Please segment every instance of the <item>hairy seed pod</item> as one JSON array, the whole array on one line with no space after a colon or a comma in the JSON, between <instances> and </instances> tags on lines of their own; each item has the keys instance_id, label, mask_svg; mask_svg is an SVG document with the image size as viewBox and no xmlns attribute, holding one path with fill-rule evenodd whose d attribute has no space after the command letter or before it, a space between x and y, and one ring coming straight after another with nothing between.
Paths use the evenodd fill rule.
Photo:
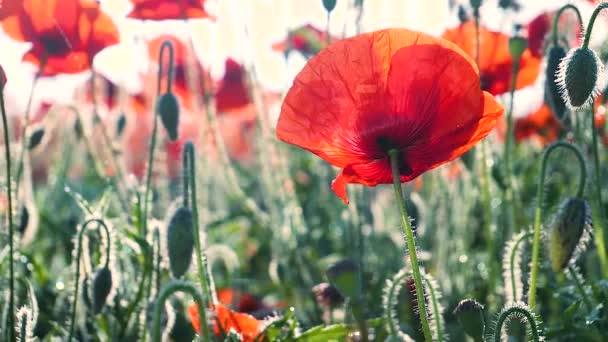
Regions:
<instances>
[{"instance_id":1,"label":"hairy seed pod","mask_svg":"<svg viewBox=\"0 0 608 342\"><path fill-rule=\"evenodd\" d=\"M577 248L582 248L586 242L585 233L590 231L592 225L591 210L587 201L580 198L568 198L562 202L549 227L549 257L552 267L555 272L560 272L564 270L576 255Z\"/></svg>"},{"instance_id":2,"label":"hairy seed pod","mask_svg":"<svg viewBox=\"0 0 608 342\"><path fill-rule=\"evenodd\" d=\"M333 11L336 6L337 0L323 0L322 2L324 7L327 12L329 12Z\"/></svg>"},{"instance_id":3,"label":"hairy seed pod","mask_svg":"<svg viewBox=\"0 0 608 342\"><path fill-rule=\"evenodd\" d=\"M97 315L102 309L105 304L107 298L111 291L112 287L112 274L108 267L104 267L99 269L94 276L92 285L91 289L92 297L92 312Z\"/></svg>"},{"instance_id":4,"label":"hairy seed pod","mask_svg":"<svg viewBox=\"0 0 608 342\"><path fill-rule=\"evenodd\" d=\"M588 48L576 48L569 51L566 56L560 63L558 83L562 92L562 96L567 104L573 108L577 108L591 102L598 92L598 82L603 71L603 66L597 54L592 50Z\"/></svg>"},{"instance_id":5,"label":"hairy seed pod","mask_svg":"<svg viewBox=\"0 0 608 342\"><path fill-rule=\"evenodd\" d=\"M559 66L562 60L566 57L567 53L566 49L562 46L558 45L554 45L548 51L545 85L545 99L556 119L561 122L564 123L566 119L567 111L566 104L563 99L558 81L558 76Z\"/></svg>"},{"instance_id":6,"label":"hairy seed pod","mask_svg":"<svg viewBox=\"0 0 608 342\"><path fill-rule=\"evenodd\" d=\"M474 299L464 299L458 303L453 312L466 334L468 335L476 341L482 341L483 339L485 328L485 323L483 311L484 307Z\"/></svg>"},{"instance_id":7,"label":"hairy seed pod","mask_svg":"<svg viewBox=\"0 0 608 342\"><path fill-rule=\"evenodd\" d=\"M116 125L116 135L117 137L121 137L123 132L126 125L126 117L125 113L121 113L121 114L118 119Z\"/></svg>"},{"instance_id":8,"label":"hairy seed pod","mask_svg":"<svg viewBox=\"0 0 608 342\"><path fill-rule=\"evenodd\" d=\"M167 249L169 260L170 269L172 274L175 278L180 278L187 271L191 264L194 245L193 222L193 218L192 211L188 208L184 207L180 207L174 213L169 222L167 230Z\"/></svg>"},{"instance_id":9,"label":"hairy seed pod","mask_svg":"<svg viewBox=\"0 0 608 342\"><path fill-rule=\"evenodd\" d=\"M28 149L32 150L38 146L41 142L44 136L45 132L44 128L40 127L33 131L30 136L29 140Z\"/></svg>"},{"instance_id":10,"label":"hairy seed pod","mask_svg":"<svg viewBox=\"0 0 608 342\"><path fill-rule=\"evenodd\" d=\"M344 297L351 298L358 298L361 292L359 274L359 267L353 260L344 260L336 263L329 267L326 272L328 279L338 290Z\"/></svg>"},{"instance_id":11,"label":"hairy seed pod","mask_svg":"<svg viewBox=\"0 0 608 342\"><path fill-rule=\"evenodd\" d=\"M160 115L161 121L164 127L168 134L170 140L173 141L177 140L178 136L179 116L179 106L178 101L176 97L173 93L166 93L161 95L157 102L156 107L156 112Z\"/></svg>"}]
</instances>

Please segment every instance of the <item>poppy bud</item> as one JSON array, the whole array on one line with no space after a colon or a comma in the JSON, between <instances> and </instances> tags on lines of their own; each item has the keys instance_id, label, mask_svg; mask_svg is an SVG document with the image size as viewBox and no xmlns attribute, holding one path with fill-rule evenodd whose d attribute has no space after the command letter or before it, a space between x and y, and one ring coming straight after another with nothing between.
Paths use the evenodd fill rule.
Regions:
<instances>
[{"instance_id":1,"label":"poppy bud","mask_svg":"<svg viewBox=\"0 0 608 342\"><path fill-rule=\"evenodd\" d=\"M90 310L92 307L92 302L90 297L90 293L89 282L88 276L84 275L86 276L84 277L81 285L82 289L82 298L86 308Z\"/></svg>"},{"instance_id":2,"label":"poppy bud","mask_svg":"<svg viewBox=\"0 0 608 342\"><path fill-rule=\"evenodd\" d=\"M117 121L116 128L116 136L119 137L121 136L123 132L126 125L126 115L123 113L121 113L121 114Z\"/></svg>"},{"instance_id":3,"label":"poppy bud","mask_svg":"<svg viewBox=\"0 0 608 342\"><path fill-rule=\"evenodd\" d=\"M325 8L327 12L329 12L333 11L336 6L337 0L322 0L324 8Z\"/></svg>"},{"instance_id":4,"label":"poppy bud","mask_svg":"<svg viewBox=\"0 0 608 342\"><path fill-rule=\"evenodd\" d=\"M178 136L179 116L179 107L177 98L171 93L165 93L159 97L156 107L156 112L160 115L161 121L167 132L170 140L173 141L177 140Z\"/></svg>"},{"instance_id":5,"label":"poppy bud","mask_svg":"<svg viewBox=\"0 0 608 342\"><path fill-rule=\"evenodd\" d=\"M24 233L29 223L29 212L26 206L22 206L20 212L20 217L19 222L17 227L17 231L22 234Z\"/></svg>"},{"instance_id":6,"label":"poppy bud","mask_svg":"<svg viewBox=\"0 0 608 342\"><path fill-rule=\"evenodd\" d=\"M517 34L509 38L508 47L513 60L517 61L520 59L527 47L527 38L519 34Z\"/></svg>"},{"instance_id":7,"label":"poppy bud","mask_svg":"<svg viewBox=\"0 0 608 342\"><path fill-rule=\"evenodd\" d=\"M344 297L351 298L358 298L360 294L359 267L353 260L343 260L334 264L327 269L326 273L329 280L338 290Z\"/></svg>"},{"instance_id":8,"label":"poppy bud","mask_svg":"<svg viewBox=\"0 0 608 342\"><path fill-rule=\"evenodd\" d=\"M503 9L507 10L508 9L512 9L515 11L519 11L521 7L521 6L518 1L514 0L499 0L498 6Z\"/></svg>"},{"instance_id":9,"label":"poppy bud","mask_svg":"<svg viewBox=\"0 0 608 342\"><path fill-rule=\"evenodd\" d=\"M92 310L93 314L98 314L102 309L105 304L107 298L111 291L112 287L112 274L108 267L103 267L94 275L92 287Z\"/></svg>"},{"instance_id":10,"label":"poppy bud","mask_svg":"<svg viewBox=\"0 0 608 342\"><path fill-rule=\"evenodd\" d=\"M193 218L192 211L188 208L184 207L180 207L174 213L169 222L167 230L167 249L170 267L171 272L175 278L180 278L189 268L191 263L194 245L193 222Z\"/></svg>"},{"instance_id":11,"label":"poppy bud","mask_svg":"<svg viewBox=\"0 0 608 342\"><path fill-rule=\"evenodd\" d=\"M480 8L483 1L481 0L470 0L470 5L473 9L477 9L476 10Z\"/></svg>"},{"instance_id":12,"label":"poppy bud","mask_svg":"<svg viewBox=\"0 0 608 342\"><path fill-rule=\"evenodd\" d=\"M326 307L327 309L331 309L343 303L344 302L344 298L340 293L337 288L332 285L328 283L321 283L312 287L312 291L319 306L322 307Z\"/></svg>"},{"instance_id":13,"label":"poppy bud","mask_svg":"<svg viewBox=\"0 0 608 342\"><path fill-rule=\"evenodd\" d=\"M468 335L476 341L482 341L483 339L485 328L485 323L483 311L484 307L474 299L464 299L458 303L453 312L466 334Z\"/></svg>"},{"instance_id":14,"label":"poppy bud","mask_svg":"<svg viewBox=\"0 0 608 342\"><path fill-rule=\"evenodd\" d=\"M463 5L459 5L458 8L458 16L460 23L465 23L469 21L470 19L470 18L469 14L466 9Z\"/></svg>"},{"instance_id":15,"label":"poppy bud","mask_svg":"<svg viewBox=\"0 0 608 342\"><path fill-rule=\"evenodd\" d=\"M6 75L1 65L0 68L0 91L2 91L3 90L5 85L6 85L7 79Z\"/></svg>"},{"instance_id":16,"label":"poppy bud","mask_svg":"<svg viewBox=\"0 0 608 342\"><path fill-rule=\"evenodd\" d=\"M546 101L555 117L561 122L564 121L566 113L566 105L561 95L560 88L557 78L560 63L567 53L565 48L559 45L554 45L549 50L547 60L545 87L545 93Z\"/></svg>"},{"instance_id":17,"label":"poppy bud","mask_svg":"<svg viewBox=\"0 0 608 342\"><path fill-rule=\"evenodd\" d=\"M77 118L74 123L74 128L73 126L74 133L77 139L81 139L83 135L83 129L81 121Z\"/></svg>"},{"instance_id":18,"label":"poppy bud","mask_svg":"<svg viewBox=\"0 0 608 342\"><path fill-rule=\"evenodd\" d=\"M559 74L558 83L562 91L562 95L566 103L570 106L574 108L580 107L592 101L598 90L598 81L603 70L603 66L596 53L592 50L588 48L578 48L570 50L559 66Z\"/></svg>"},{"instance_id":19,"label":"poppy bud","mask_svg":"<svg viewBox=\"0 0 608 342\"><path fill-rule=\"evenodd\" d=\"M28 149L32 150L38 146L41 142L45 132L44 128L40 127L32 132L31 136L30 134Z\"/></svg>"},{"instance_id":20,"label":"poppy bud","mask_svg":"<svg viewBox=\"0 0 608 342\"><path fill-rule=\"evenodd\" d=\"M549 257L552 267L555 272L559 272L566 268L569 263L576 258L577 251L583 248L586 243L585 232L589 232L592 224L590 208L586 200L579 198L567 198L560 206L549 227Z\"/></svg>"}]
</instances>

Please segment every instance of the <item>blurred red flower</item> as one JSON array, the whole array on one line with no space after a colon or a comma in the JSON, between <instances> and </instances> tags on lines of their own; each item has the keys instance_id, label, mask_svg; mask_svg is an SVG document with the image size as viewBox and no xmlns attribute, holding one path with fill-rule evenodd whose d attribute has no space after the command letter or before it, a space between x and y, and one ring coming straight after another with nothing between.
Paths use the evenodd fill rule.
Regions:
<instances>
[{"instance_id":1,"label":"blurred red flower","mask_svg":"<svg viewBox=\"0 0 608 342\"><path fill-rule=\"evenodd\" d=\"M536 17L527 25L528 39L528 46L530 51L534 57L542 59L548 40L550 36L554 19L557 11L548 12L542 13ZM573 46L577 44L578 37L580 36L580 30L578 22L575 15L571 12L566 11L560 17L558 27L560 35L560 39L566 38L569 46Z\"/></svg>"},{"instance_id":2,"label":"blurred red flower","mask_svg":"<svg viewBox=\"0 0 608 342\"><path fill-rule=\"evenodd\" d=\"M232 330L242 335L242 341L247 342L253 342L263 329L263 323L252 316L248 314L234 312L222 304L217 304L214 309L210 310L215 314L214 325L214 331L215 335L220 336ZM195 330L200 334L201 332L201 328L198 308L196 304L191 304L188 308L190 319Z\"/></svg>"},{"instance_id":3,"label":"blurred red flower","mask_svg":"<svg viewBox=\"0 0 608 342\"><path fill-rule=\"evenodd\" d=\"M4 0L0 9L0 15L3 30L12 38L19 41L32 43L32 47L22 59L42 67L41 75L48 76L64 73L79 73L90 68L95 55L107 46L119 43L119 32L111 18L102 12L97 1L91 0Z\"/></svg>"},{"instance_id":4,"label":"blurred red flower","mask_svg":"<svg viewBox=\"0 0 608 342\"><path fill-rule=\"evenodd\" d=\"M296 77L283 103L277 127L277 136L283 141L306 149L342 170L331 185L334 192L347 203L346 184L357 183L369 186L392 183L392 175L388 149L400 150L400 181L406 182L429 170L458 157L490 133L505 109L488 93L480 90L479 74L474 61L455 45L446 40L403 29L388 29L361 35L336 42L313 58Z\"/></svg>"},{"instance_id":5,"label":"blurred red flower","mask_svg":"<svg viewBox=\"0 0 608 342\"><path fill-rule=\"evenodd\" d=\"M230 288L224 288L217 290L218 301L223 304L233 308L238 312L251 314L261 310L266 310L269 308L264 305L262 301L256 297L250 294L241 292Z\"/></svg>"},{"instance_id":6,"label":"blurred red flower","mask_svg":"<svg viewBox=\"0 0 608 342\"><path fill-rule=\"evenodd\" d=\"M326 32L313 26L312 24L307 24L289 31L286 40L271 45L273 50L287 54L294 50L309 58L317 54L319 51L327 46L327 41ZM335 41L336 39L332 37L331 40Z\"/></svg>"},{"instance_id":7,"label":"blurred red flower","mask_svg":"<svg viewBox=\"0 0 608 342\"><path fill-rule=\"evenodd\" d=\"M542 106L525 117L516 119L513 129L515 140L518 142L533 137L538 139L543 145L551 143L558 139L562 131L562 127L553 114L550 108L547 104L543 104Z\"/></svg>"},{"instance_id":8,"label":"blurred red flower","mask_svg":"<svg viewBox=\"0 0 608 342\"><path fill-rule=\"evenodd\" d=\"M509 36L480 27L479 38L480 36L480 53L479 60L481 75L481 88L495 95L501 94L509 91L511 86L513 60L509 52L508 44L509 42ZM470 57L475 58L476 50L476 28L474 22L469 21L460 25L456 28L447 30L443 33L442 37L456 44L466 52ZM529 49L526 49L520 60L516 86L516 90L531 85L535 82L541 70L541 59L533 56Z\"/></svg>"},{"instance_id":9,"label":"blurred red flower","mask_svg":"<svg viewBox=\"0 0 608 342\"><path fill-rule=\"evenodd\" d=\"M205 0L130 0L134 7L128 15L128 17L137 19L146 20L185 19L200 19L207 18L214 19L204 8Z\"/></svg>"},{"instance_id":10,"label":"blurred red flower","mask_svg":"<svg viewBox=\"0 0 608 342\"><path fill-rule=\"evenodd\" d=\"M215 95L217 113L225 113L229 111L243 107L251 103L246 81L246 75L243 66L236 62L235 60L228 58L225 62L225 71L222 79L219 83Z\"/></svg>"}]
</instances>

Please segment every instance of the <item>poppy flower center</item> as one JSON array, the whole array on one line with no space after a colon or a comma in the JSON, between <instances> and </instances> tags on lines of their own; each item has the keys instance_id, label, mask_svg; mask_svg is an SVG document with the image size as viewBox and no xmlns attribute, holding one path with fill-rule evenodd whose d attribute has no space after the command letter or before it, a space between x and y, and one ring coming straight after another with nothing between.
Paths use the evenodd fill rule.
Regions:
<instances>
[{"instance_id":1,"label":"poppy flower center","mask_svg":"<svg viewBox=\"0 0 608 342\"><path fill-rule=\"evenodd\" d=\"M49 55L62 55L66 54L71 50L71 46L64 37L60 35L59 36L54 35L50 36L44 36L40 37L40 41Z\"/></svg>"},{"instance_id":2,"label":"poppy flower center","mask_svg":"<svg viewBox=\"0 0 608 342\"><path fill-rule=\"evenodd\" d=\"M400 148L398 144L394 142L386 136L380 136L376 138L376 142L382 152L385 156L390 158L389 152L393 150L398 150L399 173L402 175L410 175L413 171L411 167L407 162L405 153L402 148Z\"/></svg>"}]
</instances>

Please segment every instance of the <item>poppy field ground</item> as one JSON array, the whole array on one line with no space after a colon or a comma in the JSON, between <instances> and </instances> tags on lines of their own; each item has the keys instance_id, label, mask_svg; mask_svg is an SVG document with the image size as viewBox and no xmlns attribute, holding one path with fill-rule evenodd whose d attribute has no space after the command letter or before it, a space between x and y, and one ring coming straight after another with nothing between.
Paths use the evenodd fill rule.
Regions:
<instances>
[{"instance_id":1,"label":"poppy field ground","mask_svg":"<svg viewBox=\"0 0 608 342\"><path fill-rule=\"evenodd\" d=\"M271 6L271 0L0 0L0 109L2 116L0 179L0 341L476 341L608 341L608 190L608 131L606 124L608 41L608 1L554 1L536 13L539 2L530 0L435 0L450 18L441 33L425 33L412 28L369 24L379 0L306 0L307 6L317 7L326 23L292 24L263 51L281 63L261 63L250 50L261 46L247 23L233 20L242 54L218 57L206 51L224 43L225 4ZM300 64L279 88L266 85L267 69L288 70L296 57ZM164 29L153 35L145 30L160 22L186 29L180 35ZM112 48L119 60L111 69L105 66ZM133 36L125 34L125 22L136 28ZM120 18L111 9L116 5L126 10Z\"/></svg>"}]
</instances>

